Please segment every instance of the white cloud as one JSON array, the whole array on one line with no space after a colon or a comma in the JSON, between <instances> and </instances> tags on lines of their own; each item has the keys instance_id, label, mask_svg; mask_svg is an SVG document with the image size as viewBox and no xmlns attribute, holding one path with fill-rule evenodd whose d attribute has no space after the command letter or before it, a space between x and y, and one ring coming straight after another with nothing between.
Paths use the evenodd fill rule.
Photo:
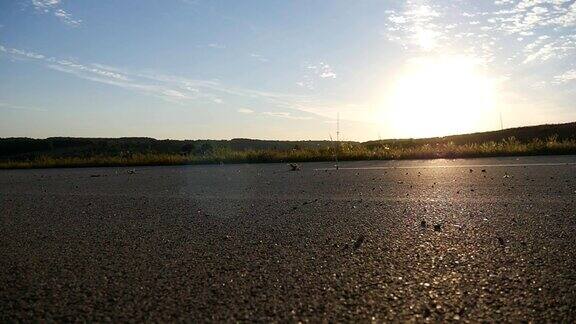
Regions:
<instances>
[{"instance_id":1,"label":"white cloud","mask_svg":"<svg viewBox=\"0 0 576 324\"><path fill-rule=\"evenodd\" d=\"M420 5L416 7L414 7L410 10L406 12L407 15L419 18L423 18L425 19L431 17L439 17L440 15L438 12L428 5Z\"/></svg>"},{"instance_id":2,"label":"white cloud","mask_svg":"<svg viewBox=\"0 0 576 324\"><path fill-rule=\"evenodd\" d=\"M337 75L333 72L329 71L330 72L323 72L318 76L321 78L336 78Z\"/></svg>"},{"instance_id":3,"label":"white cloud","mask_svg":"<svg viewBox=\"0 0 576 324\"><path fill-rule=\"evenodd\" d=\"M60 19L60 20L69 25L75 26L80 25L82 21L78 19L74 19L71 14L62 9L56 9L58 10L54 11L54 15Z\"/></svg>"},{"instance_id":4,"label":"white cloud","mask_svg":"<svg viewBox=\"0 0 576 324\"><path fill-rule=\"evenodd\" d=\"M251 57L256 59L262 62L268 62L269 60L261 55L260 54L252 53L251 52L250 57Z\"/></svg>"},{"instance_id":5,"label":"white cloud","mask_svg":"<svg viewBox=\"0 0 576 324\"><path fill-rule=\"evenodd\" d=\"M254 113L254 111L250 109L246 108L241 108L236 111L243 114L250 114Z\"/></svg>"},{"instance_id":6,"label":"white cloud","mask_svg":"<svg viewBox=\"0 0 576 324\"><path fill-rule=\"evenodd\" d=\"M392 16L388 18L388 19L394 23L399 24L403 24L407 22L407 21L406 17L402 16Z\"/></svg>"},{"instance_id":7,"label":"white cloud","mask_svg":"<svg viewBox=\"0 0 576 324\"><path fill-rule=\"evenodd\" d=\"M3 47L2 46L2 51L11 53L16 55L16 57L22 56L23 57L31 59L44 59L45 57L43 55L28 51L21 50L12 48L7 50Z\"/></svg>"},{"instance_id":8,"label":"white cloud","mask_svg":"<svg viewBox=\"0 0 576 324\"><path fill-rule=\"evenodd\" d=\"M46 109L33 107L24 106L11 104L10 103L0 102L0 109L22 110L25 111L35 111L42 112L47 111Z\"/></svg>"},{"instance_id":9,"label":"white cloud","mask_svg":"<svg viewBox=\"0 0 576 324\"><path fill-rule=\"evenodd\" d=\"M52 14L59 19L64 23L71 26L77 26L81 24L83 20L76 19L68 12L60 7L61 5L61 0L32 0L32 5L38 12L48 14Z\"/></svg>"},{"instance_id":10,"label":"white cloud","mask_svg":"<svg viewBox=\"0 0 576 324\"><path fill-rule=\"evenodd\" d=\"M311 76L306 74L302 77L302 79L301 81L297 81L296 84L297 86L310 90L314 90L314 81L313 81Z\"/></svg>"},{"instance_id":11,"label":"white cloud","mask_svg":"<svg viewBox=\"0 0 576 324\"><path fill-rule=\"evenodd\" d=\"M32 0L32 3L35 8L39 10L43 10L47 13L49 9L54 8L60 5L61 0Z\"/></svg>"},{"instance_id":12,"label":"white cloud","mask_svg":"<svg viewBox=\"0 0 576 324\"><path fill-rule=\"evenodd\" d=\"M336 79L337 75L329 64L324 62L320 62L317 64L306 64L304 68L305 70L300 80L295 83L300 87L305 88L309 90L315 90L316 86L321 80Z\"/></svg>"},{"instance_id":13,"label":"white cloud","mask_svg":"<svg viewBox=\"0 0 576 324\"><path fill-rule=\"evenodd\" d=\"M389 23L386 24L386 30L384 33L388 40L399 43L405 48L412 46L416 46L421 49L427 51L433 50L442 38L442 34L443 30L449 30L455 28L456 25L451 25L439 26L434 22L442 17L442 13L436 8L430 5L420 3L406 2L406 8L400 13L391 13L388 18ZM464 16L469 16L469 13L463 13Z\"/></svg>"},{"instance_id":14,"label":"white cloud","mask_svg":"<svg viewBox=\"0 0 576 324\"><path fill-rule=\"evenodd\" d=\"M398 44L406 51L415 56L426 53L442 55L449 51L455 51L472 55L482 59L485 65L511 71L523 64L538 66L550 62L560 62L576 56L576 3L572 0L495 0L492 9L488 3L483 11L473 10L478 7L470 6L462 13L455 13L450 6L435 5L435 1L407 1L403 9L389 13L384 21L385 28L382 34L387 40ZM468 5L462 1L462 6Z\"/></svg>"},{"instance_id":15,"label":"white cloud","mask_svg":"<svg viewBox=\"0 0 576 324\"><path fill-rule=\"evenodd\" d=\"M163 94L169 97L172 97L178 99L184 99L188 98L188 96L181 92L177 90L169 89L167 89L162 91Z\"/></svg>"},{"instance_id":16,"label":"white cloud","mask_svg":"<svg viewBox=\"0 0 576 324\"><path fill-rule=\"evenodd\" d=\"M576 81L576 69L572 69L572 70L567 71L562 74L555 76L554 77L554 82L558 84L562 84L564 83Z\"/></svg>"},{"instance_id":17,"label":"white cloud","mask_svg":"<svg viewBox=\"0 0 576 324\"><path fill-rule=\"evenodd\" d=\"M326 63L322 62L321 62L317 65L311 65L307 66L307 69L311 70L314 74L320 78L331 78L333 79L337 77L336 73L335 73L330 65Z\"/></svg>"},{"instance_id":18,"label":"white cloud","mask_svg":"<svg viewBox=\"0 0 576 324\"><path fill-rule=\"evenodd\" d=\"M57 63L62 66L68 67L76 70L83 71L91 73L105 77L118 80L129 81L129 78L123 74L108 70L104 68L99 68L92 66L85 66L81 64L78 64L68 60L57 60L50 58L49 61Z\"/></svg>"},{"instance_id":19,"label":"white cloud","mask_svg":"<svg viewBox=\"0 0 576 324\"><path fill-rule=\"evenodd\" d=\"M358 120L362 118L364 109L339 102L328 102L309 96L298 95L264 91L226 85L214 80L198 80L148 71L143 73L97 63L86 63L49 57L42 54L5 47L0 44L0 51L7 53L6 57L34 62L53 70L69 74L79 78L108 85L151 96L176 104L188 105L193 102L210 103L226 103L220 98L225 97L253 100L265 105L279 109L304 112L325 118L333 119L337 112L341 112L342 119ZM313 119L307 116L298 116L286 111L276 112L269 111L260 114L266 116L297 120ZM328 66L324 62L318 66ZM246 109L242 113L248 113Z\"/></svg>"},{"instance_id":20,"label":"white cloud","mask_svg":"<svg viewBox=\"0 0 576 324\"><path fill-rule=\"evenodd\" d=\"M289 112L262 112L262 115L270 116L273 117L289 119L296 120L308 120L312 119L311 117L295 116L293 115Z\"/></svg>"},{"instance_id":21,"label":"white cloud","mask_svg":"<svg viewBox=\"0 0 576 324\"><path fill-rule=\"evenodd\" d=\"M559 59L570 56L572 54L576 54L576 44L569 44L561 38L554 40L548 40L548 38L538 38L537 40L526 45L523 51L526 56L522 63L541 62L539 63L553 59Z\"/></svg>"},{"instance_id":22,"label":"white cloud","mask_svg":"<svg viewBox=\"0 0 576 324\"><path fill-rule=\"evenodd\" d=\"M207 45L207 47L217 49L225 49L226 47L227 46L217 43L211 43Z\"/></svg>"}]
</instances>

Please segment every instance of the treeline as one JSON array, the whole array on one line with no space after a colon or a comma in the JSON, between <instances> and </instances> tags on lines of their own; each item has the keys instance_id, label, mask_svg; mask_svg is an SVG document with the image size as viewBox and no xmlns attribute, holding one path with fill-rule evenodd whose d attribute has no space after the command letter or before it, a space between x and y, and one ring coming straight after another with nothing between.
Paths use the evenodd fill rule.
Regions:
<instances>
[{"instance_id":1,"label":"treeline","mask_svg":"<svg viewBox=\"0 0 576 324\"><path fill-rule=\"evenodd\" d=\"M205 155L210 154L214 151L224 149L234 151L261 150L273 150L281 151L326 147L332 144L328 141L278 141L243 139L221 140L159 140L151 138L139 138L135 137L125 138L85 138L53 137L44 139L20 138L6 138L0 139L0 160L28 160L40 157L58 157L69 158L73 157L112 156L127 156L135 154L169 154L192 155Z\"/></svg>"},{"instance_id":2,"label":"treeline","mask_svg":"<svg viewBox=\"0 0 576 324\"><path fill-rule=\"evenodd\" d=\"M182 161L215 161L219 159L231 161L278 160L324 160L335 154L335 143L328 141L280 141L243 139L221 140L158 140L151 138L81 138L53 137L44 139L18 138L8 138L0 139L0 161L32 161L40 159L86 159L106 157L133 160L135 156L169 156L171 160L181 160L177 156L183 157ZM395 139L364 142L342 142L338 147L338 151L342 154L342 158L359 159L363 158L372 159L423 157L475 156L474 151L480 151L479 156L516 154L576 154L573 148L576 141L576 122L567 124L545 125L506 129L501 131L485 132L424 139Z\"/></svg>"},{"instance_id":3,"label":"treeline","mask_svg":"<svg viewBox=\"0 0 576 324\"><path fill-rule=\"evenodd\" d=\"M504 130L457 135L430 138L416 139L394 139L375 141L371 141L363 143L369 148L376 148L380 146L402 147L406 148L427 145L442 145L447 144L462 145L479 144L491 142L501 142L512 138L520 143L528 143L538 139L545 140L553 138L557 141L576 140L576 122L571 123L557 124L551 124L504 129Z\"/></svg>"}]
</instances>

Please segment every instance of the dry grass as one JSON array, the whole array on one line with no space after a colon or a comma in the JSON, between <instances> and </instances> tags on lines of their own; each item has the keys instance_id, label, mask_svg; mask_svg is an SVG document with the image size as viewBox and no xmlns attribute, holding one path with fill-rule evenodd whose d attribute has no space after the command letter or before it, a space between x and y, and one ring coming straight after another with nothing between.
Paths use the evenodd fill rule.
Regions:
<instances>
[{"instance_id":1,"label":"dry grass","mask_svg":"<svg viewBox=\"0 0 576 324\"><path fill-rule=\"evenodd\" d=\"M200 155L156 154L135 154L128 156L102 156L58 158L42 157L27 161L6 161L0 162L0 168L6 169L25 168L87 167L108 166L182 165L189 164L244 163L288 162L329 161L334 160L336 148L332 147L325 148L285 150L257 150L235 151L228 149L217 149L208 154ZM475 144L456 145L452 143L432 145L428 144L412 147L399 147L382 145L369 147L361 144L343 144L338 147L338 158L345 161L360 160L424 159L445 158L463 158L505 156L576 154L576 140L558 141L554 136L545 140L537 139L527 143L521 143L513 138L498 142L491 142Z\"/></svg>"}]
</instances>

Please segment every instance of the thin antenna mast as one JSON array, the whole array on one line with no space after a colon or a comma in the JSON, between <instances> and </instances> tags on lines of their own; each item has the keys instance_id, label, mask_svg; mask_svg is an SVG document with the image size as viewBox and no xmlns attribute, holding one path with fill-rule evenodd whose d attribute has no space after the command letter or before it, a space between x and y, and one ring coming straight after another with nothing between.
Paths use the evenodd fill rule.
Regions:
<instances>
[{"instance_id":1,"label":"thin antenna mast","mask_svg":"<svg viewBox=\"0 0 576 324\"><path fill-rule=\"evenodd\" d=\"M339 169L338 156L338 152L340 147L339 138L340 133L339 115L339 111L337 114L337 122L336 139L337 137L336 144L337 145L336 148L335 153L336 167L337 171Z\"/></svg>"},{"instance_id":2,"label":"thin antenna mast","mask_svg":"<svg viewBox=\"0 0 576 324\"><path fill-rule=\"evenodd\" d=\"M337 114L337 129L336 133L337 137L337 142L339 142L339 133L340 135L339 126L339 111Z\"/></svg>"}]
</instances>

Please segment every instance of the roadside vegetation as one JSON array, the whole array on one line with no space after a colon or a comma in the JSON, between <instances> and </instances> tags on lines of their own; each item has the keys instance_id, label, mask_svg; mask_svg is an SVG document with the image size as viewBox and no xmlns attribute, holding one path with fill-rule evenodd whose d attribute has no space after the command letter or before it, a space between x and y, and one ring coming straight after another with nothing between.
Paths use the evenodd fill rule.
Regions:
<instances>
[{"instance_id":1,"label":"roadside vegetation","mask_svg":"<svg viewBox=\"0 0 576 324\"><path fill-rule=\"evenodd\" d=\"M308 146L296 145L290 148L236 149L224 146L216 147L206 143L199 148L188 145L178 153L145 152L139 153L122 152L113 155L99 154L76 156L52 156L42 154L25 158L0 160L0 168L44 168L67 167L125 166L168 165L231 163L299 162L320 161L334 161L337 154L339 161L366 160L423 159L448 158L463 158L530 155L553 155L576 154L576 139L560 139L554 135L544 139L534 139L522 142L513 136L499 141L457 144L452 141L431 143L418 140L378 141L362 143L350 142L337 143L327 142Z\"/></svg>"}]
</instances>

